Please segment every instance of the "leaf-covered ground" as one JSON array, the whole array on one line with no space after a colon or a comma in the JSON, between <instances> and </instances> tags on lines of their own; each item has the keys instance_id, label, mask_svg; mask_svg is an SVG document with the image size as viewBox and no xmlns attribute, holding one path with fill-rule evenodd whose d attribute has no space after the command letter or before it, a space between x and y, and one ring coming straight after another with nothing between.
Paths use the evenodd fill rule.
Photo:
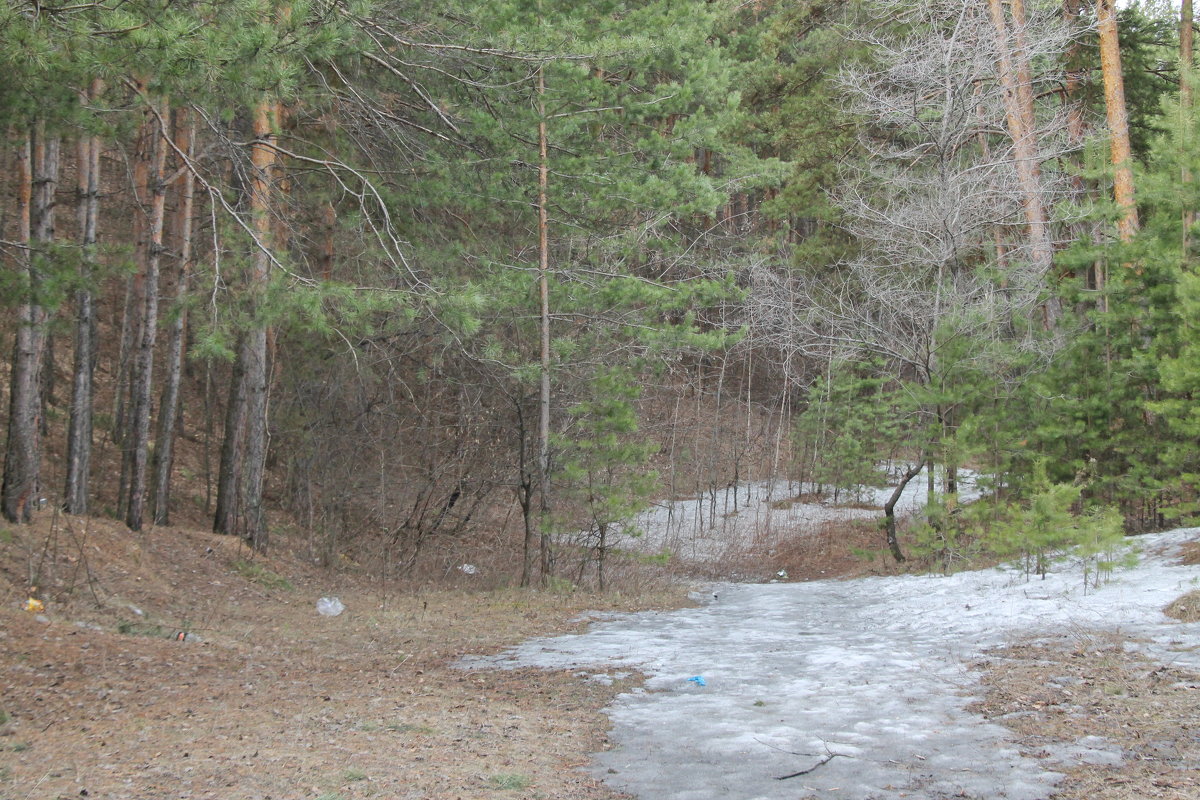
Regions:
<instances>
[{"instance_id":1,"label":"leaf-covered ground","mask_svg":"<svg viewBox=\"0 0 1200 800\"><path fill-rule=\"evenodd\" d=\"M600 800L619 796L576 769L604 745L607 720L599 711L623 685L602 686L559 671L463 671L450 666L461 654L493 651L530 635L579 628L579 612L604 604L615 609L678 603L684 590L629 599L516 591L478 592L463 588L400 592L364 578L316 572L293 558L255 559L228 538L170 528L134 535L114 524L80 520L44 521L32 529L7 528L3 544L0 625L0 798L276 798L552 798ZM347 606L342 616L318 616L314 601L324 594L337 594ZM30 575L37 573L45 609L40 614L23 610Z\"/></svg>"}]
</instances>

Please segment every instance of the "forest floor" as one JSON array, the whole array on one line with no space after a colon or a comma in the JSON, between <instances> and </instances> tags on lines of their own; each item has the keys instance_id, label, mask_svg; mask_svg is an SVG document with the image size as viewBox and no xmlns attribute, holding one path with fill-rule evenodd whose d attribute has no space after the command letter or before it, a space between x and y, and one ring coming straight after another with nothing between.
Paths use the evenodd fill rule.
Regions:
<instances>
[{"instance_id":1,"label":"forest floor","mask_svg":"<svg viewBox=\"0 0 1200 800\"><path fill-rule=\"evenodd\" d=\"M370 798L615 800L624 796L585 771L594 753L608 749L606 707L618 693L636 688L642 676L631 673L608 684L582 679L576 670L458 668L461 655L497 653L532 636L583 631L589 610L626 611L685 607L690 586L680 581L641 582L637 591L604 595L474 589L465 575L453 585L399 591L354 568L319 570L281 546L268 557L253 555L231 538L175 527L133 534L115 522L47 515L32 527L0 527L0 800L83 798L203 798L345 800ZM1056 643L1019 644L978 667L987 690L975 711L1004 722L1032 749L1095 735L1109 737L1138 756L1115 764L1085 765L1059 785L1064 798L1200 797L1198 773L1176 768L1179 754L1194 754L1199 733L1195 675L1160 670L1117 646L1079 648L1080 631ZM808 562L814 573L863 572L824 541ZM1048 677L1078 672L1085 704L1047 695ZM347 606L339 617L321 617L314 602L334 594ZM44 610L23 611L34 575Z\"/></svg>"},{"instance_id":2,"label":"forest floor","mask_svg":"<svg viewBox=\"0 0 1200 800\"><path fill-rule=\"evenodd\" d=\"M357 570L320 571L289 555L253 556L232 538L169 527L135 535L114 522L79 518L40 521L31 528L0 527L0 799L9 800L76 798L276 798L548 798L598 800L619 796L577 769L606 744L603 708L626 685L583 682L567 671L465 671L452 667L459 655L497 651L532 635L580 629L587 609L630 610L686 604L686 589L662 582L633 596L473 589L463 586L402 592L386 589ZM337 595L347 608L339 617L320 617L314 603L323 595ZM31 575L39 575L42 612L23 611Z\"/></svg>"}]
</instances>

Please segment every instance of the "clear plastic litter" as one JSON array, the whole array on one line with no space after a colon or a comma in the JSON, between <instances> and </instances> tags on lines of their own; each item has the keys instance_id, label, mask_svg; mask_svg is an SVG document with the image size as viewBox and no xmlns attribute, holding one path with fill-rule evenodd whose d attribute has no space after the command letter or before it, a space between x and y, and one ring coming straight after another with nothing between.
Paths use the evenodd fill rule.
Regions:
<instances>
[{"instance_id":1,"label":"clear plastic litter","mask_svg":"<svg viewBox=\"0 0 1200 800\"><path fill-rule=\"evenodd\" d=\"M336 597L322 597L317 601L316 606L318 613L324 616L331 617L340 615L345 609L344 604Z\"/></svg>"}]
</instances>

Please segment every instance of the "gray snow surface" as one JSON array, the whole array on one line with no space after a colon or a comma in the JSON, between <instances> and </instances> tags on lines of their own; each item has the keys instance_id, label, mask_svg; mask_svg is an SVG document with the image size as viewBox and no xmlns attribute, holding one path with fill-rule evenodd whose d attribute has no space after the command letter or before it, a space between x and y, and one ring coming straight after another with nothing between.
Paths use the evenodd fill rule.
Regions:
<instances>
[{"instance_id":1,"label":"gray snow surface","mask_svg":"<svg viewBox=\"0 0 1200 800\"><path fill-rule=\"evenodd\" d=\"M594 774L642 799L673 800L834 797L855 800L894 798L1005 798L1031 800L1050 796L1059 777L1045 762L1023 757L1006 729L967 711L979 678L967 665L988 649L1027 637L1103 628L1151 643L1138 645L1158 660L1200 669L1200 625L1174 622L1160 610L1200 582L1200 566L1178 566L1175 556L1181 543L1200 537L1200 528L1139 537L1140 563L1097 589L1085 589L1080 566L1068 564L1042 581L1010 568L939 577L909 576L800 583L719 585L705 592L701 608L606 616L581 634L531 640L497 657L464 659L463 668L494 669L523 666L576 670L583 679L605 680L636 669L648 677L643 687L619 696L610 708L612 750L595 754ZM1120 763L1121 749L1095 736L1057 750L1058 762Z\"/></svg>"}]
</instances>

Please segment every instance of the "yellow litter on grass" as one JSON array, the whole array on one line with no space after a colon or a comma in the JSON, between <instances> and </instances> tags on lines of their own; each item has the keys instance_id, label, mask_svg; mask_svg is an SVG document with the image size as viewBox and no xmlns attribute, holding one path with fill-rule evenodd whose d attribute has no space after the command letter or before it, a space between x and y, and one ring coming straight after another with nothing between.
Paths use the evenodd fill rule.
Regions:
<instances>
[{"instance_id":1,"label":"yellow litter on grass","mask_svg":"<svg viewBox=\"0 0 1200 800\"><path fill-rule=\"evenodd\" d=\"M35 598L31 597L27 599L23 609L29 612L40 612L44 610L44 606L43 602Z\"/></svg>"}]
</instances>

